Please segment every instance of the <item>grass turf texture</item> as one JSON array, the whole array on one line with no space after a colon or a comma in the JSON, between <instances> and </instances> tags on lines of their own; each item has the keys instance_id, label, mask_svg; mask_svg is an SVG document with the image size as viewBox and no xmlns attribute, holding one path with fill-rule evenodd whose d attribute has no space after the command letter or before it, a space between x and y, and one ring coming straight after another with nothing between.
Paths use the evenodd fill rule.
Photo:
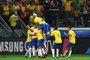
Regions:
<instances>
[{"instance_id":1,"label":"grass turf texture","mask_svg":"<svg viewBox=\"0 0 90 60\"><path fill-rule=\"evenodd\" d=\"M90 60L90 55L83 55L79 54L81 55L73 55L69 58L63 57L55 58L51 58L53 57L49 56L46 58L37 58L39 57L31 58L25 58L24 55L9 55L3 56L5 55L0 55L0 60Z\"/></svg>"}]
</instances>

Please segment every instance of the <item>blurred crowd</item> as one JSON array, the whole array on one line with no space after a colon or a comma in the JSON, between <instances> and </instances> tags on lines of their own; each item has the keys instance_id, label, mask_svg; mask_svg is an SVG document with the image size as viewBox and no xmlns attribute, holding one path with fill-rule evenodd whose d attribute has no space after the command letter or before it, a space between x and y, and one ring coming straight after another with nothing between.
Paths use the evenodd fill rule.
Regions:
<instances>
[{"instance_id":1,"label":"blurred crowd","mask_svg":"<svg viewBox=\"0 0 90 60\"><path fill-rule=\"evenodd\" d=\"M65 27L66 26L69 24L75 27L79 27L77 26L84 24L82 25L87 26L88 21L88 17L90 17L90 12L89 14L90 10L90 0L12 0L14 1L10 0L6 0L4 1L0 0L0 14L7 23L9 23L9 19L11 15L12 17L13 12L19 15L22 20L23 20L26 25L30 24L29 17L30 19L30 17L33 13L37 13L38 15L39 16L45 19L45 21L51 25L52 26L59 25L57 24L61 23L61 26ZM83 19L83 23L82 21Z\"/></svg>"}]
</instances>

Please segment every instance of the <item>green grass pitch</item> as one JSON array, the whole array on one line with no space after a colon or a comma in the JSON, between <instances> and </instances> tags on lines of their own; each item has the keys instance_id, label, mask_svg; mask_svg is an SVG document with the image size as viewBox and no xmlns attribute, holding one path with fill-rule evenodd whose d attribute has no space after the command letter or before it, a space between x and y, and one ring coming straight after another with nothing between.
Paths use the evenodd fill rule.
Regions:
<instances>
[{"instance_id":1,"label":"green grass pitch","mask_svg":"<svg viewBox=\"0 0 90 60\"><path fill-rule=\"evenodd\" d=\"M0 55L0 60L90 60L90 55L84 55L78 54L80 55L76 54L78 55L73 55L69 58L63 57L56 58L52 58L50 54L47 58L37 58L39 57L31 58L25 58L24 55L9 55L3 56L5 55Z\"/></svg>"}]
</instances>

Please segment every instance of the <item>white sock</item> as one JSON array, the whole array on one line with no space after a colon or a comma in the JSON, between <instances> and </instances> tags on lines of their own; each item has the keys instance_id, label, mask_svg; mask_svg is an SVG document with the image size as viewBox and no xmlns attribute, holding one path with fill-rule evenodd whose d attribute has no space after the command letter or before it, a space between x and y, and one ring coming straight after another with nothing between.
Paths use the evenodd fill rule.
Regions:
<instances>
[{"instance_id":1,"label":"white sock","mask_svg":"<svg viewBox=\"0 0 90 60\"><path fill-rule=\"evenodd\" d=\"M47 45L46 47L46 42L44 42L44 46L46 49Z\"/></svg>"},{"instance_id":2,"label":"white sock","mask_svg":"<svg viewBox=\"0 0 90 60\"><path fill-rule=\"evenodd\" d=\"M68 51L66 49L63 55L65 56L66 55Z\"/></svg>"},{"instance_id":3,"label":"white sock","mask_svg":"<svg viewBox=\"0 0 90 60\"><path fill-rule=\"evenodd\" d=\"M55 49L52 49L52 57L55 57Z\"/></svg>"},{"instance_id":4,"label":"white sock","mask_svg":"<svg viewBox=\"0 0 90 60\"><path fill-rule=\"evenodd\" d=\"M69 51L69 53L68 57L70 57L72 52L73 51Z\"/></svg>"},{"instance_id":5,"label":"white sock","mask_svg":"<svg viewBox=\"0 0 90 60\"><path fill-rule=\"evenodd\" d=\"M42 49L38 49L39 53L39 56L42 56Z\"/></svg>"},{"instance_id":6,"label":"white sock","mask_svg":"<svg viewBox=\"0 0 90 60\"><path fill-rule=\"evenodd\" d=\"M59 49L56 49L56 57L59 57Z\"/></svg>"},{"instance_id":7,"label":"white sock","mask_svg":"<svg viewBox=\"0 0 90 60\"><path fill-rule=\"evenodd\" d=\"M26 57L29 52L29 49L28 49L25 54Z\"/></svg>"},{"instance_id":8,"label":"white sock","mask_svg":"<svg viewBox=\"0 0 90 60\"><path fill-rule=\"evenodd\" d=\"M29 48L29 56L31 59L31 48Z\"/></svg>"},{"instance_id":9,"label":"white sock","mask_svg":"<svg viewBox=\"0 0 90 60\"><path fill-rule=\"evenodd\" d=\"M42 52L45 56L45 51L43 47L42 50Z\"/></svg>"},{"instance_id":10,"label":"white sock","mask_svg":"<svg viewBox=\"0 0 90 60\"><path fill-rule=\"evenodd\" d=\"M37 55L35 53L35 48L32 48L32 49L33 56Z\"/></svg>"}]
</instances>

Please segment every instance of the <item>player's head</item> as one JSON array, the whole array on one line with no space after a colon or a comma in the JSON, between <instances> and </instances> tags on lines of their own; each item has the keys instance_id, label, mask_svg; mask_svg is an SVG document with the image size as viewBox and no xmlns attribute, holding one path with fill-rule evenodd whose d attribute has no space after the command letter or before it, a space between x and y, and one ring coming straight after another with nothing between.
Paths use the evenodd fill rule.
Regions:
<instances>
[{"instance_id":1,"label":"player's head","mask_svg":"<svg viewBox=\"0 0 90 60\"><path fill-rule=\"evenodd\" d=\"M33 16L34 18L38 16L37 15L36 13L33 13Z\"/></svg>"},{"instance_id":2,"label":"player's head","mask_svg":"<svg viewBox=\"0 0 90 60\"><path fill-rule=\"evenodd\" d=\"M56 26L55 25L54 30L57 30L59 28Z\"/></svg>"},{"instance_id":3,"label":"player's head","mask_svg":"<svg viewBox=\"0 0 90 60\"><path fill-rule=\"evenodd\" d=\"M73 27L69 25L68 27L67 25L68 30L69 30Z\"/></svg>"},{"instance_id":4,"label":"player's head","mask_svg":"<svg viewBox=\"0 0 90 60\"><path fill-rule=\"evenodd\" d=\"M33 23L34 22L33 18L34 19L33 15L31 15L30 18L30 22Z\"/></svg>"}]
</instances>

